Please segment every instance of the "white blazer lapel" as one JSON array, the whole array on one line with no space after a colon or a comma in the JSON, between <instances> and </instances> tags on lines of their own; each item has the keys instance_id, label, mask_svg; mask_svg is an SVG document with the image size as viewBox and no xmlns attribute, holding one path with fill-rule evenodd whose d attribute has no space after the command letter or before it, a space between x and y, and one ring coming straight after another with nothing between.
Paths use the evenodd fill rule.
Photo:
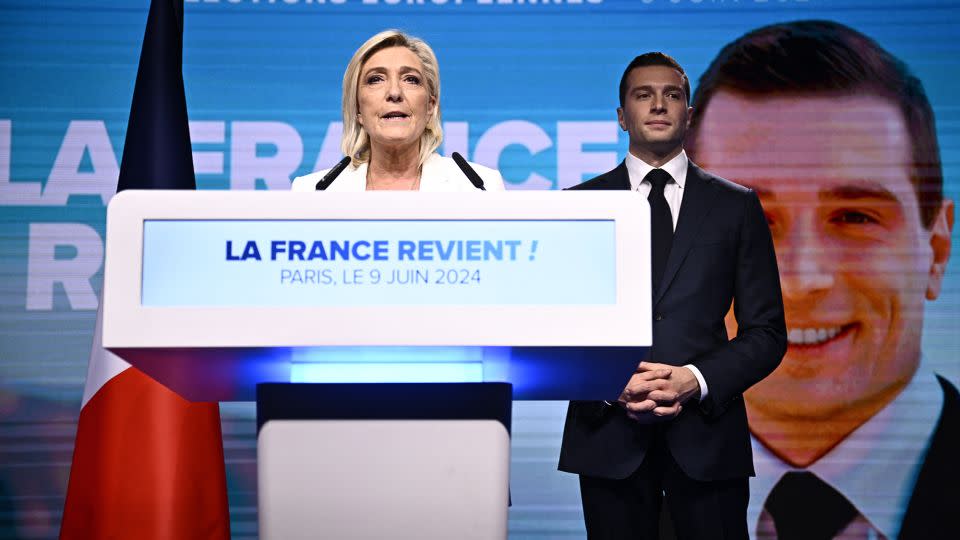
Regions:
<instances>
[{"instance_id":1,"label":"white blazer lapel","mask_svg":"<svg viewBox=\"0 0 960 540\"><path fill-rule=\"evenodd\" d=\"M357 167L347 166L329 187L327 191L346 192L360 192L366 190L366 183L367 163L362 163Z\"/></svg>"},{"instance_id":2,"label":"white blazer lapel","mask_svg":"<svg viewBox=\"0 0 960 540\"><path fill-rule=\"evenodd\" d=\"M449 191L450 171L446 160L442 158L439 154L433 153L424 164L421 171L420 188L421 191Z\"/></svg>"}]
</instances>

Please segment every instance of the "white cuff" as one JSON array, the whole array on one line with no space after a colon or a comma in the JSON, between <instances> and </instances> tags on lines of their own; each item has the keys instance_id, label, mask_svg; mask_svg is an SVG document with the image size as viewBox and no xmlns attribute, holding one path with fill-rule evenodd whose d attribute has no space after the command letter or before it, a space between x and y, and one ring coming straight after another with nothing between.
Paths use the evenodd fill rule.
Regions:
<instances>
[{"instance_id":1,"label":"white cuff","mask_svg":"<svg viewBox=\"0 0 960 540\"><path fill-rule=\"evenodd\" d=\"M700 391L699 402L701 402L707 397L708 393L708 389L707 384L702 374L698 368L691 364L688 364L682 367L688 368L694 375L698 381L700 387Z\"/></svg>"}]
</instances>

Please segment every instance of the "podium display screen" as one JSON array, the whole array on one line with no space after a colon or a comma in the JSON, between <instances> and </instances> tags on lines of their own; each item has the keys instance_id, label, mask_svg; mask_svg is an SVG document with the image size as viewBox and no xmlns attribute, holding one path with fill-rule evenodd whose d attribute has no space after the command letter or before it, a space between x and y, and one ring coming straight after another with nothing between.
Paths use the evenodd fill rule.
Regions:
<instances>
[{"instance_id":1,"label":"podium display screen","mask_svg":"<svg viewBox=\"0 0 960 540\"><path fill-rule=\"evenodd\" d=\"M144 220L141 302L143 306L249 306L253 307L423 305L611 305L616 303L616 226L612 220L192 220Z\"/></svg>"}]
</instances>

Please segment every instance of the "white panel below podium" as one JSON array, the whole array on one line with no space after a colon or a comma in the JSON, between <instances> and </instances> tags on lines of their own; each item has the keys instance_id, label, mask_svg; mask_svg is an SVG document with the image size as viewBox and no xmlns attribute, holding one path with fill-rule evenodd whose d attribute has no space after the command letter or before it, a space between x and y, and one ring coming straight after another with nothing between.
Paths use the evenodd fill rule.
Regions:
<instances>
[{"instance_id":1,"label":"white panel below podium","mask_svg":"<svg viewBox=\"0 0 960 540\"><path fill-rule=\"evenodd\" d=\"M510 437L503 424L495 420L324 420L274 420L265 424L258 435L258 485L260 537L266 540L311 538L352 539L506 539L507 525Z\"/></svg>"}]
</instances>

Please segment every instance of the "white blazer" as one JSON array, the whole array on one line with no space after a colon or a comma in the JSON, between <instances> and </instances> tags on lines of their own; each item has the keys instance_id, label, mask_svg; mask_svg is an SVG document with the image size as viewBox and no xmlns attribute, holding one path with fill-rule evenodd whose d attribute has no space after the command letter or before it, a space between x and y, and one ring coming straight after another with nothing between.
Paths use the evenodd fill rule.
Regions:
<instances>
[{"instance_id":1,"label":"white blazer","mask_svg":"<svg viewBox=\"0 0 960 540\"><path fill-rule=\"evenodd\" d=\"M423 165L420 182L420 191L439 192L459 192L476 191L476 189L453 160L433 153ZM348 165L329 186L327 191L336 192L357 192L366 190L367 162L355 167ZM483 180L486 191L501 191L505 190L503 179L497 170L482 166L471 162L471 166ZM291 188L294 191L315 191L317 182L330 170L326 169L294 178Z\"/></svg>"}]
</instances>

